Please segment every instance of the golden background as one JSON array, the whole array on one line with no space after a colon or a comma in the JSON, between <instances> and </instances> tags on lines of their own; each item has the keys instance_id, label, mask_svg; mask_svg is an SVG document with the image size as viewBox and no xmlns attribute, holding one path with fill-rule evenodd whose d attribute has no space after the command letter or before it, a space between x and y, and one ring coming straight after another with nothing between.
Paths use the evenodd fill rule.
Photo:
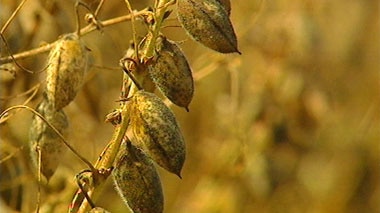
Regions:
<instances>
[{"instance_id":1,"label":"golden background","mask_svg":"<svg viewBox=\"0 0 380 213\"><path fill-rule=\"evenodd\" d=\"M338 0L293 0L254 0L250 1L236 0L232 3L231 20L238 38L238 45L242 55L216 53L189 39L180 27L174 10L162 32L170 39L180 42L191 66L196 80L194 97L189 112L172 105L183 132L187 148L187 157L181 179L159 168L165 199L165 212L195 213L275 212L304 213L329 213L380 212L380 139L379 73L380 65L379 1L369 0L356 1ZM130 22L123 22L91 33L82 37L93 55L85 84L73 103L64 109L70 120L69 143L93 163L112 136L113 126L104 122L105 115L117 107L122 75L121 69L108 69L118 66L118 61L124 54L132 35ZM0 203L0 212L13 212L6 204L23 212L32 212L36 204L36 169L31 165L28 147L28 133L32 116L29 112L19 111L0 127L1 138L0 191L3 199ZM61 34L75 31L75 1L29 0L4 33L13 53L25 51L56 40ZM41 212L66 212L75 186L74 175L87 167L67 150L58 169L47 186L43 186ZM44 73L31 75L19 69L14 73L1 70L0 74L1 88L1 111L11 106L24 103L26 96L15 96L43 81ZM127 208L117 194L110 180L96 203L112 212L125 212ZM98 18L104 20L129 13L123 1L107 1ZM46 64L46 53L18 61L31 70L42 70ZM0 0L0 23L2 27L20 1ZM134 8L139 9L152 5L152 1L132 1ZM28 105L34 108L42 97L40 92ZM138 22L137 34L143 36L146 28ZM9 55L1 42L1 56ZM98 1L86 1L94 10ZM86 12L82 7L81 16Z\"/></svg>"}]
</instances>

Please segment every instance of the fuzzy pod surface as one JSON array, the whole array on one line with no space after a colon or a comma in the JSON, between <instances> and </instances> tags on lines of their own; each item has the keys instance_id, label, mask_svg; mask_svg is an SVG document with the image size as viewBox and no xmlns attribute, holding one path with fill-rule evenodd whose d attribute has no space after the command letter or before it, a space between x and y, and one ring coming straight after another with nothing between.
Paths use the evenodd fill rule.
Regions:
<instances>
[{"instance_id":1,"label":"fuzzy pod surface","mask_svg":"<svg viewBox=\"0 0 380 213\"><path fill-rule=\"evenodd\" d=\"M152 161L147 157L143 151L128 143L127 146L123 147L119 154L117 162L114 167L112 174L116 189L127 205L134 213L159 213L163 212L163 205L164 201L160 179Z\"/></svg>"},{"instance_id":2,"label":"fuzzy pod surface","mask_svg":"<svg viewBox=\"0 0 380 213\"><path fill-rule=\"evenodd\" d=\"M183 137L176 119L172 111L165 105L161 99L154 94L140 90L134 94L129 101L130 119L130 123L128 132L131 132L132 136L130 138L133 144L140 148L159 165L168 171L173 173L180 177L180 175L185 159L185 145Z\"/></svg>"},{"instance_id":3,"label":"fuzzy pod surface","mask_svg":"<svg viewBox=\"0 0 380 213\"><path fill-rule=\"evenodd\" d=\"M240 54L237 45L237 39L227 11L224 5L222 5L220 1L216 0L178 0L177 3L179 21L185 30L190 36L193 39L209 48L221 53L232 53L236 52Z\"/></svg>"},{"instance_id":4,"label":"fuzzy pod surface","mask_svg":"<svg viewBox=\"0 0 380 213\"><path fill-rule=\"evenodd\" d=\"M49 180L56 170L63 155L66 150L63 143L55 131L49 126L39 117L35 115L32 120L32 122L29 133L30 147L30 152L32 160L37 167L40 157L41 163L41 173ZM50 103L45 99L37 106L36 112L38 112L63 135L67 134L67 129L69 125L68 120L65 114L62 110L56 111Z\"/></svg>"},{"instance_id":5,"label":"fuzzy pod surface","mask_svg":"<svg viewBox=\"0 0 380 213\"><path fill-rule=\"evenodd\" d=\"M157 49L157 55L155 60L149 67L149 72L154 82L160 90L170 101L178 106L183 107L188 111L188 107L193 97L194 89L194 84L193 79L192 72L187 60L179 46L174 42L169 40L162 36L157 39L156 51Z\"/></svg>"},{"instance_id":6,"label":"fuzzy pod surface","mask_svg":"<svg viewBox=\"0 0 380 213\"><path fill-rule=\"evenodd\" d=\"M83 83L84 76L86 72L88 59L88 51L84 44L76 34L66 34L59 39L49 54L46 81L46 90L47 97L57 111L69 104L75 97L80 87Z\"/></svg>"}]
</instances>

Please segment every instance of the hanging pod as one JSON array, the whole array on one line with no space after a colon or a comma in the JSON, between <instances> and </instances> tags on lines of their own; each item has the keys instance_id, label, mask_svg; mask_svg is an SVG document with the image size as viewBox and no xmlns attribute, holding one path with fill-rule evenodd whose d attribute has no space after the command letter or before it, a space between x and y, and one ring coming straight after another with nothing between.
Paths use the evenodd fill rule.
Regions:
<instances>
[{"instance_id":1,"label":"hanging pod","mask_svg":"<svg viewBox=\"0 0 380 213\"><path fill-rule=\"evenodd\" d=\"M183 137L173 112L154 94L140 90L134 94L129 101L130 119L128 134L132 142L132 144L140 148L152 159L159 165L168 171L173 173L180 177L181 170L185 160L185 145Z\"/></svg>"},{"instance_id":2,"label":"hanging pod","mask_svg":"<svg viewBox=\"0 0 380 213\"><path fill-rule=\"evenodd\" d=\"M155 60L148 67L149 72L153 80L156 85L160 90L170 101L178 106L183 107L188 111L188 107L193 97L194 89L194 85L192 73L189 65L185 56L182 51L176 43L167 39L163 36L159 36L156 43L157 43L156 47L157 55Z\"/></svg>"},{"instance_id":3,"label":"hanging pod","mask_svg":"<svg viewBox=\"0 0 380 213\"><path fill-rule=\"evenodd\" d=\"M237 45L237 39L233 27L229 18L228 9L228 3L222 3L218 0L178 0L177 3L179 20L182 26L191 38L209 48L222 53L231 53L236 52L240 54Z\"/></svg>"},{"instance_id":4,"label":"hanging pod","mask_svg":"<svg viewBox=\"0 0 380 213\"><path fill-rule=\"evenodd\" d=\"M159 213L163 212L163 194L160 179L152 161L139 149L128 143L126 147L125 145L120 151L115 165L112 174L116 189L127 205L131 208L134 213Z\"/></svg>"},{"instance_id":5,"label":"hanging pod","mask_svg":"<svg viewBox=\"0 0 380 213\"><path fill-rule=\"evenodd\" d=\"M41 159L41 173L49 180L56 170L60 161L61 161L62 156L66 150L63 143L55 131L49 126L39 117L35 115L32 120L32 122L29 133L30 147L30 153L33 161L36 166L38 166L39 158ZM67 118L65 114L62 110L56 111L50 103L44 99L37 107L36 111L38 112L63 135L65 135L67 131L69 124Z\"/></svg>"},{"instance_id":6,"label":"hanging pod","mask_svg":"<svg viewBox=\"0 0 380 213\"><path fill-rule=\"evenodd\" d=\"M69 104L75 97L80 87L83 83L84 76L87 68L88 54L88 50L80 39L76 34L65 34L57 42L50 52L48 59L48 63L46 81L46 90L47 97L57 111Z\"/></svg>"}]
</instances>

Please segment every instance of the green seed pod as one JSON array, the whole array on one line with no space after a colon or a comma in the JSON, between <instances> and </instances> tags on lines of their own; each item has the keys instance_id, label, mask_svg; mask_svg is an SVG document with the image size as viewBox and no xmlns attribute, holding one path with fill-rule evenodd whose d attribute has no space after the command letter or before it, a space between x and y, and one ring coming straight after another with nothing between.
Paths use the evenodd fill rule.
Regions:
<instances>
[{"instance_id":1,"label":"green seed pod","mask_svg":"<svg viewBox=\"0 0 380 213\"><path fill-rule=\"evenodd\" d=\"M175 117L173 113L155 94L143 91L140 90L134 94L129 103L130 113L130 128L132 135L130 138L133 144L140 148L159 165L168 171L180 176L181 171L185 158L185 145L183 137Z\"/></svg>"},{"instance_id":2,"label":"green seed pod","mask_svg":"<svg viewBox=\"0 0 380 213\"><path fill-rule=\"evenodd\" d=\"M44 121L37 116L34 116L32 122L29 134L30 144L30 153L33 161L36 166L38 165L39 153L41 154L41 173L45 176L48 181L57 168L60 161L65 150L64 145L59 137L54 130L47 125ZM37 112L38 112L63 135L65 134L69 124L66 116L63 111L57 111L44 99L37 107Z\"/></svg>"},{"instance_id":3,"label":"green seed pod","mask_svg":"<svg viewBox=\"0 0 380 213\"><path fill-rule=\"evenodd\" d=\"M47 74L46 79L47 80L46 89L47 97L57 111L69 104L75 97L79 89L82 84L87 67L87 56L88 51L85 46L76 34L67 34L61 38L50 52L48 60Z\"/></svg>"},{"instance_id":4,"label":"green seed pod","mask_svg":"<svg viewBox=\"0 0 380 213\"><path fill-rule=\"evenodd\" d=\"M192 99L194 91L194 86L192 74L190 67L183 53L176 43L168 40L165 37L161 36L157 39L157 56L155 60L149 67L149 72L153 80L157 86L164 95L175 104L181 107L184 107L188 112L188 106Z\"/></svg>"},{"instance_id":5,"label":"green seed pod","mask_svg":"<svg viewBox=\"0 0 380 213\"><path fill-rule=\"evenodd\" d=\"M139 149L128 143L126 148L120 150L117 162L112 172L114 183L119 194L134 213L159 213L163 212L163 194L160 179L152 161Z\"/></svg>"},{"instance_id":6,"label":"green seed pod","mask_svg":"<svg viewBox=\"0 0 380 213\"><path fill-rule=\"evenodd\" d=\"M235 52L240 53L237 47L237 39L232 25L228 16L228 12L222 4L217 0L177 0L178 12L178 17L182 26L193 39L214 50L223 53L231 53Z\"/></svg>"}]
</instances>

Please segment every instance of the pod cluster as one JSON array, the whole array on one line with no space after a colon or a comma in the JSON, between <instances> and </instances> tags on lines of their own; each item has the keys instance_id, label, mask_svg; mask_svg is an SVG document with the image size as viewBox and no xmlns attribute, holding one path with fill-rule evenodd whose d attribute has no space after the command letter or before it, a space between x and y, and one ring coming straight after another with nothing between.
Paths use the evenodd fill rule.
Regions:
<instances>
[{"instance_id":1,"label":"pod cluster","mask_svg":"<svg viewBox=\"0 0 380 213\"><path fill-rule=\"evenodd\" d=\"M184 139L175 116L168 106L154 93L155 87L172 103L189 111L189 107L194 94L194 83L191 69L183 52L177 43L160 34L155 41L154 56L142 64L131 47L128 51L126 57L134 61L132 68L128 73L133 76L132 81L138 86L139 90L127 98L126 106L129 122L127 133L128 138L120 150L112 173L115 186L120 195L130 209L136 213L158 213L163 212L163 197L161 183L156 169L155 164L181 178L181 171L185 161L186 152ZM231 10L230 0L177 0L177 16L183 28L192 39L215 51L222 53L240 53L237 47L237 39L229 17ZM152 37L149 33L139 45L144 53L147 43ZM118 116L112 116L111 122L116 126L120 119Z\"/></svg>"},{"instance_id":2,"label":"pod cluster","mask_svg":"<svg viewBox=\"0 0 380 213\"><path fill-rule=\"evenodd\" d=\"M130 120L127 135L130 141L121 148L112 174L116 188L120 195L126 203L134 212L138 213L163 212L163 196L160 179L153 163L154 162L166 170L181 177L181 172L185 159L185 145L183 137L173 112L167 107L159 97L152 93L141 90L135 93L128 101L127 106Z\"/></svg>"},{"instance_id":3,"label":"pod cluster","mask_svg":"<svg viewBox=\"0 0 380 213\"><path fill-rule=\"evenodd\" d=\"M36 111L42 115L48 123L55 127L62 135L66 135L67 130L69 123L63 109L66 106L74 99L82 84L87 66L87 49L83 43L76 34L68 34L61 37L56 43L50 52L48 58L48 65L46 71L46 83L43 100L36 106ZM30 142L30 151L32 159L36 166L40 165L40 170L47 180L53 175L58 166L61 157L65 150L62 141L54 130L44 121L39 117L35 115L33 118L29 134Z\"/></svg>"}]
</instances>

